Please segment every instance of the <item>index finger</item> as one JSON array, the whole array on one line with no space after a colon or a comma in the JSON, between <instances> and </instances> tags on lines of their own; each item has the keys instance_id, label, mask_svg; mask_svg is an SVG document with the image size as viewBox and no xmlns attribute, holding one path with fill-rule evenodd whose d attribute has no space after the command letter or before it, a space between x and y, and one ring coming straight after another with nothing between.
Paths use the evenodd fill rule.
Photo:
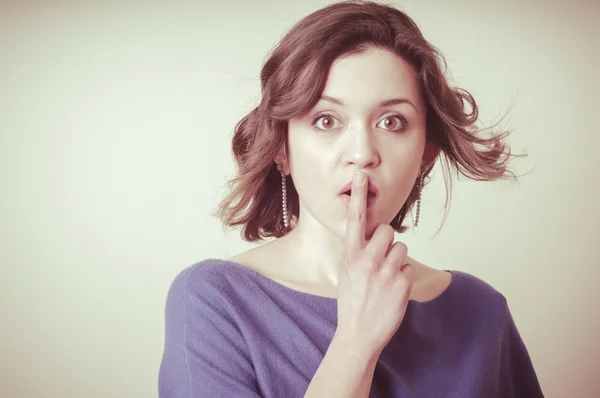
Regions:
<instances>
[{"instance_id":1,"label":"index finger","mask_svg":"<svg viewBox=\"0 0 600 398\"><path fill-rule=\"evenodd\" d=\"M348 211L345 239L344 239L346 250L350 252L357 252L365 247L365 237L367 205L368 183L368 176L364 173L357 171L354 176L352 185Z\"/></svg>"}]
</instances>

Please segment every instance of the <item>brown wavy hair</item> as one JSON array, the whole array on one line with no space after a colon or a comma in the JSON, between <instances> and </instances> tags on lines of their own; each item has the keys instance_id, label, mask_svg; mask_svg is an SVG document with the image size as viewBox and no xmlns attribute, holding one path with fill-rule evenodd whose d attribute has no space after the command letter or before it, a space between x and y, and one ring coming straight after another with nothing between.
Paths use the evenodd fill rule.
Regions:
<instances>
[{"instance_id":1,"label":"brown wavy hair","mask_svg":"<svg viewBox=\"0 0 600 398\"><path fill-rule=\"evenodd\" d=\"M284 228L282 217L281 175L276 167L275 158L282 148L287 149L288 120L309 111L316 105L323 91L330 66L340 56L358 53L370 47L385 49L397 54L414 67L426 106L426 139L440 150L437 157L445 161L444 179L446 184L446 217L452 185L450 165L466 177L480 181L517 178L507 167L508 159L527 155L513 155L504 140L511 131L492 132L488 138L480 137L480 133L495 127L498 123L488 129L477 128L478 110L474 97L466 90L450 86L445 75L448 68L443 54L425 39L415 22L406 14L393 6L367 1L345 1L330 5L308 15L292 27L270 54L260 73L262 97L259 105L251 111L236 125L232 142L232 148L237 168L237 176L228 182L230 192L221 202L216 214L227 227L243 226L242 239L251 242L270 237L283 237L297 222L299 214L299 199L291 177L287 176L287 196L290 227ZM400 234L409 228L401 224L419 196L416 183L405 203L390 224ZM435 163L435 159L424 171L424 185Z\"/></svg>"}]
</instances>

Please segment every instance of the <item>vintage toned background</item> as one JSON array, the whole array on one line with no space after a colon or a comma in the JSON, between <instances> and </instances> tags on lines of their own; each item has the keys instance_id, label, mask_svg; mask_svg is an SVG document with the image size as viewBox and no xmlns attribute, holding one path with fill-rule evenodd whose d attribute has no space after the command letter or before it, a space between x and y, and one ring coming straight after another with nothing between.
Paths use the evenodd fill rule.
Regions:
<instances>
[{"instance_id":1,"label":"vintage toned background","mask_svg":"<svg viewBox=\"0 0 600 398\"><path fill-rule=\"evenodd\" d=\"M240 239L238 231L224 232L218 220L210 216L224 192L226 179L234 170L229 143L235 123L260 100L258 73L267 53L297 20L330 2L322 0L292 1L0 1L0 301L0 397L38 397L84 398L156 396L158 369L163 349L165 296L173 277L185 267L208 257L228 257L251 246ZM454 83L472 92L480 107L482 122L490 125L512 107L502 126L515 131L509 140L515 153L527 152L530 156L514 163L517 174L530 173L518 182L480 183L461 180L454 187L449 217L439 235L434 236L443 218L444 186L440 167L436 168L432 184L424 191L420 227L396 238L406 242L413 257L436 268L464 270L485 280L506 295L547 397L597 397L600 393L600 337L598 239L600 235L598 172L600 166L599 95L598 1L393 1L421 26L425 36L446 54Z\"/></svg>"}]
</instances>

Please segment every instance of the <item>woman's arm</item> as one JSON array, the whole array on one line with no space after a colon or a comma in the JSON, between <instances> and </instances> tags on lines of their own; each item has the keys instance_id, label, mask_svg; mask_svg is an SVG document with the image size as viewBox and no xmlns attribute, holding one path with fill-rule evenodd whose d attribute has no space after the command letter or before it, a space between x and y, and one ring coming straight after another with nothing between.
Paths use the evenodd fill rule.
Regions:
<instances>
[{"instance_id":1,"label":"woman's arm","mask_svg":"<svg viewBox=\"0 0 600 398\"><path fill-rule=\"evenodd\" d=\"M158 397L163 398L202 398L206 397L249 398L261 398L252 362L249 357L246 342L238 326L228 312L227 306L221 299L221 292L210 283L210 277L205 276L207 268L197 265L184 270L176 277L169 290L165 309L165 344L158 377Z\"/></svg>"},{"instance_id":2,"label":"woman's arm","mask_svg":"<svg viewBox=\"0 0 600 398\"><path fill-rule=\"evenodd\" d=\"M373 353L360 350L358 344L350 338L336 332L329 347L306 392L304 398L319 398L328 397L351 398L367 398L370 391L374 372L380 353Z\"/></svg>"},{"instance_id":3,"label":"woman's arm","mask_svg":"<svg viewBox=\"0 0 600 398\"><path fill-rule=\"evenodd\" d=\"M543 398L544 396L535 370L529 353L516 325L508 304L506 302L505 313L505 322L502 335L500 359L500 386L499 397L522 398Z\"/></svg>"}]
</instances>

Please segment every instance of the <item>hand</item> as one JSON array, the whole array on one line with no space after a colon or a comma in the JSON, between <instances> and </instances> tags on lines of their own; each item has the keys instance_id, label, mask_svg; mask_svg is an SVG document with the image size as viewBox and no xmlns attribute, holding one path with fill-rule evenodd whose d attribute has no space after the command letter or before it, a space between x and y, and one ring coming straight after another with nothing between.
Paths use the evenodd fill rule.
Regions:
<instances>
[{"instance_id":1,"label":"hand","mask_svg":"<svg viewBox=\"0 0 600 398\"><path fill-rule=\"evenodd\" d=\"M360 349L370 353L380 353L387 344L400 325L404 317L412 289L415 270L413 266L404 263L407 255L407 246L401 242L394 243L394 229L388 224L379 224L369 242L365 241L367 210L368 176L362 172L363 180L360 184L356 179L360 172L354 176L349 205L346 231L344 239L344 253L338 280L338 327L335 333L348 339Z\"/></svg>"}]
</instances>

